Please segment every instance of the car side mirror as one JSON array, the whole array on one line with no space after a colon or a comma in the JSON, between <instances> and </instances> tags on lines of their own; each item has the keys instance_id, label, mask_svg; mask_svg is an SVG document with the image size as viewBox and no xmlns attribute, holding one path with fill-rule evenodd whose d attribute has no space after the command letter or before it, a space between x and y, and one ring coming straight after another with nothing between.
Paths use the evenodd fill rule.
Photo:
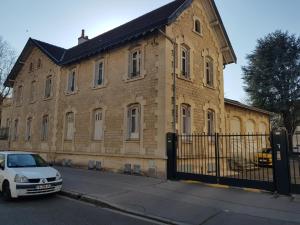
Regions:
<instances>
[{"instance_id":1,"label":"car side mirror","mask_svg":"<svg viewBox=\"0 0 300 225\"><path fill-rule=\"evenodd\" d=\"M51 163L47 164L51 167L53 167L53 163Z\"/></svg>"}]
</instances>

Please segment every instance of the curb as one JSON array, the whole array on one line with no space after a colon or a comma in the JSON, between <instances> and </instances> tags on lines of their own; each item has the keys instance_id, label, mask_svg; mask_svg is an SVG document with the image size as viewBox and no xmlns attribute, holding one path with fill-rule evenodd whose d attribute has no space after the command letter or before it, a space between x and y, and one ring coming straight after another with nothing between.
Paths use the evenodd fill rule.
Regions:
<instances>
[{"instance_id":1,"label":"curb","mask_svg":"<svg viewBox=\"0 0 300 225\"><path fill-rule=\"evenodd\" d=\"M95 205L100 207L109 209L117 211L134 216L135 216L150 220L157 222L166 224L171 225L187 225L186 223L178 222L161 217L148 215L134 210L130 210L120 206L116 205L105 200L101 200L90 196L75 192L66 190L62 190L62 191L58 193L63 196L71 198L77 200Z\"/></svg>"},{"instance_id":2,"label":"curb","mask_svg":"<svg viewBox=\"0 0 300 225\"><path fill-rule=\"evenodd\" d=\"M203 185L209 187L215 188L228 189L242 190L243 191L255 193L259 193L272 194L272 192L270 191L258 189L252 188L245 188L234 186L218 184L214 184L204 183L199 181L185 180L187 181L182 181L183 183L190 184L198 184Z\"/></svg>"}]
</instances>

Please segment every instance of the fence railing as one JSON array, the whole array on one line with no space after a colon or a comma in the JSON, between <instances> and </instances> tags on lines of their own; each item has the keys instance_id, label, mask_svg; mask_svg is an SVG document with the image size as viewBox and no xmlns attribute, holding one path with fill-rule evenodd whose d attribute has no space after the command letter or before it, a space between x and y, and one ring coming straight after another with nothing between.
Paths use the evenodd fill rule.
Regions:
<instances>
[{"instance_id":1,"label":"fence railing","mask_svg":"<svg viewBox=\"0 0 300 225\"><path fill-rule=\"evenodd\" d=\"M272 158L272 150L271 150L269 134L246 134L248 135L220 134L211 135L203 134L195 134L191 135L178 135L177 146L177 170L178 172L212 176L250 180L265 181L273 181Z\"/></svg>"}]
</instances>

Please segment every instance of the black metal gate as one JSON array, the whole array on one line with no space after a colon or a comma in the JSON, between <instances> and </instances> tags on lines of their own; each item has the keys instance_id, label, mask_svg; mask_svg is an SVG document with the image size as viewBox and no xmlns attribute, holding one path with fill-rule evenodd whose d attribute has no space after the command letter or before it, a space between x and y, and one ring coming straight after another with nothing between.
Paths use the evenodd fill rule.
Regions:
<instances>
[{"instance_id":1,"label":"black metal gate","mask_svg":"<svg viewBox=\"0 0 300 225\"><path fill-rule=\"evenodd\" d=\"M294 193L300 194L300 132L296 132L291 138L292 146L291 150L289 154L290 173L291 185L291 192Z\"/></svg>"},{"instance_id":2,"label":"black metal gate","mask_svg":"<svg viewBox=\"0 0 300 225\"><path fill-rule=\"evenodd\" d=\"M292 153L286 157L282 154L288 149L283 145L288 143L280 143L280 141L287 142L288 138L284 138L280 139L280 137L286 137L286 133L281 133L277 136L266 134L250 134L244 135L222 134L209 135L205 134L181 135L171 133L167 135L168 163L168 179L196 180L209 183L215 183L233 186L263 189L271 191L282 190L278 192L285 194L287 189L291 192L295 193L299 193L299 187L300 183L299 174L299 155ZM286 186L284 178L291 177L291 184ZM284 162L287 162L286 166L290 166L291 170L285 169L285 171L281 171L285 166ZM279 172L275 172L276 168L281 168Z\"/></svg>"}]
</instances>

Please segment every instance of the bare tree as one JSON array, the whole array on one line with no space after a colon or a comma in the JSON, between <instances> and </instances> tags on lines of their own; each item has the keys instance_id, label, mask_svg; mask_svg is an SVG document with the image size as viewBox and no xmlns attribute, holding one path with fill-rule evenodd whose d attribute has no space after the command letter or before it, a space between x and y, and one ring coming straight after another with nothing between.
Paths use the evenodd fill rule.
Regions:
<instances>
[{"instance_id":1,"label":"bare tree","mask_svg":"<svg viewBox=\"0 0 300 225\"><path fill-rule=\"evenodd\" d=\"M0 35L0 105L2 105L3 101L10 93L10 88L4 86L4 83L14 64L16 59L16 53L14 49L7 43L9 42L4 41L2 37Z\"/></svg>"}]
</instances>

